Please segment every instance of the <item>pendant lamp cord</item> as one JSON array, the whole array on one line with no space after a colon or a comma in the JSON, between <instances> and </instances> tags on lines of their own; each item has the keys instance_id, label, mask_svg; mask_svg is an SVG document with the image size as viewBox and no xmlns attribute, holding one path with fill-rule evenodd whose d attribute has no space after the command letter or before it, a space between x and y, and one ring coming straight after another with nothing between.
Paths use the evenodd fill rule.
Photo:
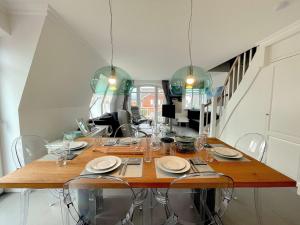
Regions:
<instances>
[{"instance_id":1,"label":"pendant lamp cord","mask_svg":"<svg viewBox=\"0 0 300 225\"><path fill-rule=\"evenodd\" d=\"M193 10L192 11L193 7L193 0L190 0L190 14L188 26L188 38L189 54L190 63L191 69L193 65L192 56L191 48L191 44L192 28L191 30L192 26L192 22Z\"/></svg>"},{"instance_id":2,"label":"pendant lamp cord","mask_svg":"<svg viewBox=\"0 0 300 225\"><path fill-rule=\"evenodd\" d=\"M114 53L113 38L113 32L112 30L113 26L113 22L112 7L112 0L109 0L109 4L110 16L110 35L111 51L111 66L113 69L113 63Z\"/></svg>"}]
</instances>

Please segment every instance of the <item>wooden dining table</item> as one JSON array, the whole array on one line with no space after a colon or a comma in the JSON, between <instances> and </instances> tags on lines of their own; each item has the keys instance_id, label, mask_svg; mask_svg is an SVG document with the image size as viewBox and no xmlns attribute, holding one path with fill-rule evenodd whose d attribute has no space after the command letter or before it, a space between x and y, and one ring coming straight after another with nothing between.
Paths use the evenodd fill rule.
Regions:
<instances>
[{"instance_id":1,"label":"wooden dining table","mask_svg":"<svg viewBox=\"0 0 300 225\"><path fill-rule=\"evenodd\" d=\"M65 182L81 174L88 162L96 158L108 154L101 151L95 151L93 146L94 138L82 138L78 140L90 142L90 145L82 153L72 160L68 161L66 166L60 167L52 160L37 160L30 163L22 168L0 178L0 188L19 188L42 189L62 188ZM237 188L256 187L254 188L279 187L295 187L297 182L272 168L258 161L243 153L247 161L236 160L228 161L219 161L217 160L207 163L213 170L231 177L234 181L234 186ZM155 163L153 159L151 162L143 162L143 168L142 177L133 177L123 178L134 188L167 188L174 178L158 178L156 174ZM186 181L186 188L215 188L220 186L221 181L217 177L214 179L208 178L192 179ZM188 159L198 157L203 159L207 151L199 151L194 153L176 153L177 156ZM130 154L130 150L124 154L113 154L117 156L129 158L130 157L143 157L143 154ZM233 148L216 138L208 138L208 144L221 144ZM152 158L157 158L162 156L158 150L152 153ZM109 146L110 150L109 154L119 147Z\"/></svg>"}]
</instances>

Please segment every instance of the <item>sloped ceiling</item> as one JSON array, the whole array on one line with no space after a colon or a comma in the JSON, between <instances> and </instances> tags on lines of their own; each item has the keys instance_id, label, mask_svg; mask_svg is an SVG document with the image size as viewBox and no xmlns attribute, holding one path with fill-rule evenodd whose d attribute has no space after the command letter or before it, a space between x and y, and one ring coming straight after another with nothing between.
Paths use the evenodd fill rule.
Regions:
<instances>
[{"instance_id":1,"label":"sloped ceiling","mask_svg":"<svg viewBox=\"0 0 300 225\"><path fill-rule=\"evenodd\" d=\"M168 79L179 68L188 64L187 49L187 29L189 0L113 0L113 29L115 48L115 64L125 69L136 79ZM194 64L209 69L214 67L221 63L254 46L259 41L300 18L300 1L290 0L288 6L278 11L275 10L280 0L228 0L224 1L216 0L194 0L193 16L193 52ZM109 27L109 15L108 0L87 0L83 1L65 0L48 0L51 5L64 19L75 30L92 46L96 49L108 63L110 58Z\"/></svg>"}]
</instances>

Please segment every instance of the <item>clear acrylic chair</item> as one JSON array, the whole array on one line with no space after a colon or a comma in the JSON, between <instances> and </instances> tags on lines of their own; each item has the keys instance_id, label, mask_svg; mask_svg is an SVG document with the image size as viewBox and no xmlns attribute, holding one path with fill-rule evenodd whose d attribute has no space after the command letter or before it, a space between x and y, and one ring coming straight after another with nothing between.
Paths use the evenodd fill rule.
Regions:
<instances>
[{"instance_id":1,"label":"clear acrylic chair","mask_svg":"<svg viewBox=\"0 0 300 225\"><path fill-rule=\"evenodd\" d=\"M126 181L120 178L112 176L104 176L101 174L88 174L86 175L82 175L74 178L65 183L63 190L64 202L68 209L71 217L72 217L76 225L102 225L133 224L133 217L136 209L142 205L148 193L143 189L136 193L135 192Z\"/></svg>"},{"instance_id":2,"label":"clear acrylic chair","mask_svg":"<svg viewBox=\"0 0 300 225\"><path fill-rule=\"evenodd\" d=\"M146 133L142 131L137 129L134 125L130 124L123 124L117 128L115 134L114 133L114 138L121 137L133 137L137 138L146 137L147 135Z\"/></svg>"},{"instance_id":3,"label":"clear acrylic chair","mask_svg":"<svg viewBox=\"0 0 300 225\"><path fill-rule=\"evenodd\" d=\"M36 135L26 135L15 138L13 142L11 148L11 153L12 159L15 165L16 169L19 169L23 167L27 164L35 160L39 159L48 154L48 151L46 147L48 141L41 137ZM29 197L32 190L30 189L22 189L20 196L21 207L20 208L20 225L26 225L28 219L29 201ZM50 193L52 197L53 197L58 201L62 192L59 190L51 190ZM54 205L53 203L49 203L50 206Z\"/></svg>"},{"instance_id":4,"label":"clear acrylic chair","mask_svg":"<svg viewBox=\"0 0 300 225\"><path fill-rule=\"evenodd\" d=\"M247 154L248 155L261 162L265 162L266 160L267 142L265 136L261 134L255 133L247 133L240 137L237 141L235 145L235 148L240 150ZM254 206L255 208L258 225L262 225L263 224L261 199L259 191L259 189L255 188L253 190L254 202Z\"/></svg>"},{"instance_id":5,"label":"clear acrylic chair","mask_svg":"<svg viewBox=\"0 0 300 225\"><path fill-rule=\"evenodd\" d=\"M234 182L232 178L223 174L214 172L201 172L199 173L195 173L184 175L172 181L166 192L165 197L160 199L160 203L164 206L167 217L167 220L163 223L166 225L176 224L187 225L195 225L214 224L218 225L223 224L221 218L224 214L232 198L234 187ZM201 182L194 184L194 189L189 189L185 188L188 181L193 179L205 179L205 183L212 184L212 187L218 186L218 188L204 188Z\"/></svg>"},{"instance_id":6,"label":"clear acrylic chair","mask_svg":"<svg viewBox=\"0 0 300 225\"><path fill-rule=\"evenodd\" d=\"M264 135L256 133L247 133L240 137L235 144L235 148L240 150L252 157L261 162L265 160L266 156L267 142Z\"/></svg>"}]
</instances>

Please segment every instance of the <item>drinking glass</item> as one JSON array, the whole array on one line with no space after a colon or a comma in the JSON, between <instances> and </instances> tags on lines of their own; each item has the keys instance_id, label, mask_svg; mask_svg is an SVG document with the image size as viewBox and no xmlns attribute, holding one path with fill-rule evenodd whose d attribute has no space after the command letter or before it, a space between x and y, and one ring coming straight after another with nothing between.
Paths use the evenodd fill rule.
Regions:
<instances>
[{"instance_id":1,"label":"drinking glass","mask_svg":"<svg viewBox=\"0 0 300 225\"><path fill-rule=\"evenodd\" d=\"M147 137L143 140L145 141L144 152L144 159L143 157L144 162L148 163L152 162L152 151L150 147L150 139L151 138Z\"/></svg>"},{"instance_id":2,"label":"drinking glass","mask_svg":"<svg viewBox=\"0 0 300 225\"><path fill-rule=\"evenodd\" d=\"M204 158L205 162L210 163L208 162L213 162L214 160L213 153L210 149L206 148L205 151L205 153Z\"/></svg>"},{"instance_id":3,"label":"drinking glass","mask_svg":"<svg viewBox=\"0 0 300 225\"><path fill-rule=\"evenodd\" d=\"M57 158L56 159L56 163L59 167L66 166L67 164L67 153L68 153L64 148L63 146L61 149L55 151L55 154Z\"/></svg>"},{"instance_id":4,"label":"drinking glass","mask_svg":"<svg viewBox=\"0 0 300 225\"><path fill-rule=\"evenodd\" d=\"M195 146L198 151L205 149L205 145L207 144L207 134L200 134L196 141L196 146Z\"/></svg>"},{"instance_id":5,"label":"drinking glass","mask_svg":"<svg viewBox=\"0 0 300 225\"><path fill-rule=\"evenodd\" d=\"M71 141L72 143L74 139L74 135L70 134L72 133L67 132L65 134L64 132L63 139L63 145L62 143L63 149L67 152L67 156L69 157L74 154L71 153L71 147L70 149Z\"/></svg>"},{"instance_id":6,"label":"drinking glass","mask_svg":"<svg viewBox=\"0 0 300 225\"><path fill-rule=\"evenodd\" d=\"M156 151L160 149L160 141L159 137L155 134L153 133L151 136L151 141L150 145L154 152L155 151Z\"/></svg>"},{"instance_id":7,"label":"drinking glass","mask_svg":"<svg viewBox=\"0 0 300 225\"><path fill-rule=\"evenodd\" d=\"M171 156L175 156L177 151L177 144L174 142L170 144L170 149L169 153Z\"/></svg>"}]
</instances>

